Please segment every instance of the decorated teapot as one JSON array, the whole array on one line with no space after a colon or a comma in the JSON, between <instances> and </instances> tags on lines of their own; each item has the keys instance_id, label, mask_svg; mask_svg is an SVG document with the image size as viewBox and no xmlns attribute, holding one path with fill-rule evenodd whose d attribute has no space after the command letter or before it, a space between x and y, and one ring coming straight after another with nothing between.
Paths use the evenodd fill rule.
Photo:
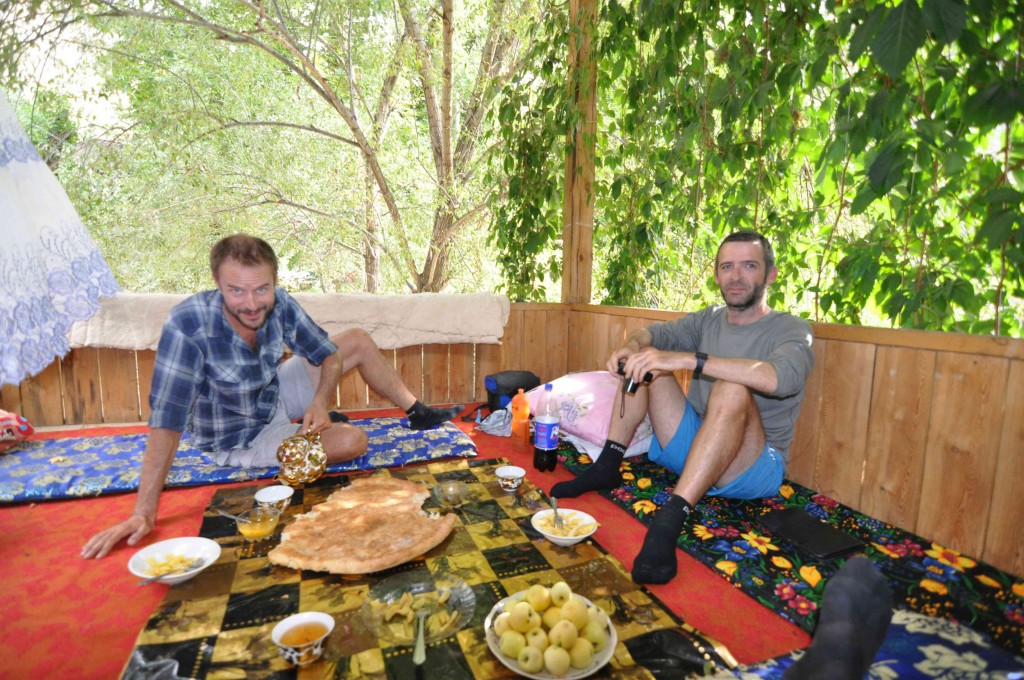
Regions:
<instances>
[{"instance_id":1,"label":"decorated teapot","mask_svg":"<svg viewBox=\"0 0 1024 680\"><path fill-rule=\"evenodd\" d=\"M318 432L314 434L297 434L283 440L277 451L277 458L280 464L280 471L277 477L281 482L290 486L297 486L314 482L326 471L326 455Z\"/></svg>"}]
</instances>

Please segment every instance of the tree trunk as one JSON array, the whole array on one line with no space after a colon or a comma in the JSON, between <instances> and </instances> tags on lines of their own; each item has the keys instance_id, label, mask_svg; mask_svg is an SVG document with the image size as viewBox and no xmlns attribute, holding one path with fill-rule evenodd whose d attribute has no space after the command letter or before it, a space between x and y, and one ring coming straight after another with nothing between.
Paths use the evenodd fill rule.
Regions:
<instances>
[{"instance_id":1,"label":"tree trunk","mask_svg":"<svg viewBox=\"0 0 1024 680\"><path fill-rule=\"evenodd\" d=\"M364 274L364 287L366 293L378 293L380 286L379 268L380 260L380 249L378 245L378 235L379 227L374 203L376 195L376 183L370 167L364 166L365 170L364 181L365 192L363 250Z\"/></svg>"}]
</instances>

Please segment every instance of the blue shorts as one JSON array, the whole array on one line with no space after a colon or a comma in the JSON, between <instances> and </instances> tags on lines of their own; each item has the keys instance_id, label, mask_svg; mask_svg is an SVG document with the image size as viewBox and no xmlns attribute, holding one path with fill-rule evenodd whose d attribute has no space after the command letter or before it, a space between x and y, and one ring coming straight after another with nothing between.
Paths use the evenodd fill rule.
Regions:
<instances>
[{"instance_id":1,"label":"blue shorts","mask_svg":"<svg viewBox=\"0 0 1024 680\"><path fill-rule=\"evenodd\" d=\"M757 460L746 470L722 488L712 486L707 495L741 499L755 499L776 496L783 480L785 471L785 463L781 454L765 442L765 446ZM653 461L679 474L683 470L690 448L702 421L690 404L686 402L685 411L675 434L666 447L662 447L656 435L652 439L648 457Z\"/></svg>"}]
</instances>

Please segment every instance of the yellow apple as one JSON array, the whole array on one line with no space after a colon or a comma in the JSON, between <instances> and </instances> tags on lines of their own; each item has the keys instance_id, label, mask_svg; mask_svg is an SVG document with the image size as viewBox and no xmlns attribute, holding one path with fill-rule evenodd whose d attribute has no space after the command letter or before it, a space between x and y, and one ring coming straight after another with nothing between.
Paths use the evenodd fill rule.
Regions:
<instances>
[{"instance_id":1,"label":"yellow apple","mask_svg":"<svg viewBox=\"0 0 1024 680\"><path fill-rule=\"evenodd\" d=\"M510 613L508 612L503 612L495 618L493 626L496 635L500 638L503 633L510 629L509 623Z\"/></svg>"},{"instance_id":2,"label":"yellow apple","mask_svg":"<svg viewBox=\"0 0 1024 680\"><path fill-rule=\"evenodd\" d=\"M560 619L571 621L578 631L583 628L589 620L586 605L582 600L572 597L561 606Z\"/></svg>"},{"instance_id":3,"label":"yellow apple","mask_svg":"<svg viewBox=\"0 0 1024 680\"><path fill-rule=\"evenodd\" d=\"M508 630L499 638L499 649L505 656L517 658L522 649L527 646L525 636L521 633L515 630Z\"/></svg>"},{"instance_id":4,"label":"yellow apple","mask_svg":"<svg viewBox=\"0 0 1024 680\"><path fill-rule=\"evenodd\" d=\"M588 606L588 617L590 621L595 621L602 626L606 626L608 623L608 615L600 606L594 605Z\"/></svg>"},{"instance_id":5,"label":"yellow apple","mask_svg":"<svg viewBox=\"0 0 1024 680\"><path fill-rule=\"evenodd\" d=\"M540 626L529 631L526 635L526 641L528 646L534 647L543 652L550 644L547 632Z\"/></svg>"},{"instance_id":6,"label":"yellow apple","mask_svg":"<svg viewBox=\"0 0 1024 680\"><path fill-rule=\"evenodd\" d=\"M570 621L563 619L556 623L550 630L548 634L549 640L552 645L568 649L572 647L578 637L578 632L574 624Z\"/></svg>"},{"instance_id":7,"label":"yellow apple","mask_svg":"<svg viewBox=\"0 0 1024 680\"><path fill-rule=\"evenodd\" d=\"M527 590L526 599L537 613L543 613L551 604L551 597L548 588L542 584L534 584Z\"/></svg>"},{"instance_id":8,"label":"yellow apple","mask_svg":"<svg viewBox=\"0 0 1024 680\"><path fill-rule=\"evenodd\" d=\"M565 581L559 581L550 588L550 595L552 604L561 607L571 598L572 594L570 586Z\"/></svg>"},{"instance_id":9,"label":"yellow apple","mask_svg":"<svg viewBox=\"0 0 1024 680\"><path fill-rule=\"evenodd\" d=\"M571 659L569 652L565 649L555 646L550 646L543 652L544 660L544 665L547 671L556 676L562 676L570 669Z\"/></svg>"},{"instance_id":10,"label":"yellow apple","mask_svg":"<svg viewBox=\"0 0 1024 680\"><path fill-rule=\"evenodd\" d=\"M540 672L544 666L543 652L538 648L531 646L525 646L519 653L517 657L517 664L524 672L534 674Z\"/></svg>"},{"instance_id":11,"label":"yellow apple","mask_svg":"<svg viewBox=\"0 0 1024 680\"><path fill-rule=\"evenodd\" d=\"M543 623L546 628L550 630L561 618L561 607L553 605L543 612Z\"/></svg>"},{"instance_id":12,"label":"yellow apple","mask_svg":"<svg viewBox=\"0 0 1024 680\"><path fill-rule=\"evenodd\" d=\"M580 634L592 644L595 653L600 652L604 649L607 644L608 638L606 626L590 619L584 627Z\"/></svg>"},{"instance_id":13,"label":"yellow apple","mask_svg":"<svg viewBox=\"0 0 1024 680\"><path fill-rule=\"evenodd\" d=\"M585 638L578 638L569 651L571 666L576 669L582 669L586 668L592 663L594 655L594 648L591 642Z\"/></svg>"},{"instance_id":14,"label":"yellow apple","mask_svg":"<svg viewBox=\"0 0 1024 680\"><path fill-rule=\"evenodd\" d=\"M523 601L517 603L511 608L508 623L511 629L524 634L533 628L531 619L535 617L539 618L528 602Z\"/></svg>"}]
</instances>

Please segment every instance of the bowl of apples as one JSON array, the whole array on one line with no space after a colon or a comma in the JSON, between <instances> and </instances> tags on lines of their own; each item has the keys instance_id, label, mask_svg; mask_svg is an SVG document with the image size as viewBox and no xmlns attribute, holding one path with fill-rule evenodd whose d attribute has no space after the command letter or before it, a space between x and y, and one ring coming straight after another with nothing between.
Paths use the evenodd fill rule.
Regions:
<instances>
[{"instance_id":1,"label":"bowl of apples","mask_svg":"<svg viewBox=\"0 0 1024 680\"><path fill-rule=\"evenodd\" d=\"M519 675L539 680L559 679L572 680L588 677L607 664L613 655L617 642L617 634L605 611L586 598L572 592L567 583L561 581L549 587L539 583L497 602L485 619L485 629L488 646L502 664Z\"/></svg>"}]
</instances>

